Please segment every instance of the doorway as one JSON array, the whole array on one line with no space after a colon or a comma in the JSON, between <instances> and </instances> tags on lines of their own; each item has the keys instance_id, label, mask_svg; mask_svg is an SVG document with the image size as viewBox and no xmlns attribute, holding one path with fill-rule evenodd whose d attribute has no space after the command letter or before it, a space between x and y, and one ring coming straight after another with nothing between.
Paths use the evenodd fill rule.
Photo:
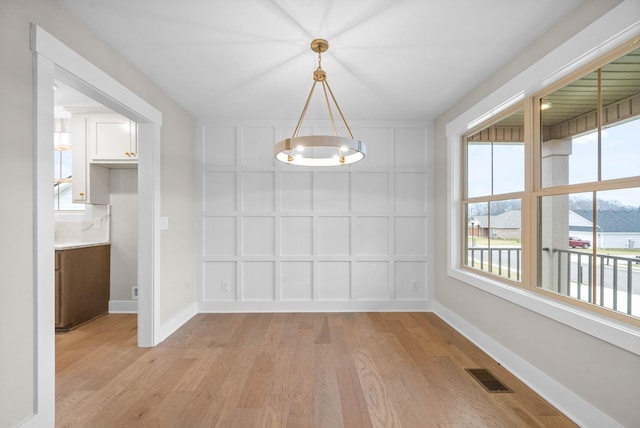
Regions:
<instances>
[{"instance_id":1,"label":"doorway","mask_svg":"<svg viewBox=\"0 0 640 428\"><path fill-rule=\"evenodd\" d=\"M51 200L51 185L53 178L53 152L50 141L54 130L54 81L57 80L137 123L138 139L138 346L145 347L155 346L159 341L159 266L160 248L159 229L156 224L160 214L160 130L162 123L161 113L135 94L41 28L33 24L32 29L32 49L35 54L35 160L36 167L35 188L35 244L36 252L34 261L35 291L35 362L36 394L35 417L30 421L36 426L53 425L55 404L54 387L55 383L54 314L54 260L52 256L54 245L54 224Z\"/></svg>"},{"instance_id":2,"label":"doorway","mask_svg":"<svg viewBox=\"0 0 640 428\"><path fill-rule=\"evenodd\" d=\"M54 85L54 187L55 249L60 251L58 257L71 257L79 252L68 253L64 250L85 248L83 255L91 247L108 242L110 250L102 252L111 256L93 269L87 269L82 262L68 273L77 281L80 274L101 280L87 280L93 292L80 295L72 291L61 293L62 283L74 290L76 286L61 280L65 272L56 273L56 331L65 331L105 313L137 313L138 284L137 277L138 252L137 231L138 184L136 123L130 120L57 80ZM103 273L97 277L97 270Z\"/></svg>"}]
</instances>

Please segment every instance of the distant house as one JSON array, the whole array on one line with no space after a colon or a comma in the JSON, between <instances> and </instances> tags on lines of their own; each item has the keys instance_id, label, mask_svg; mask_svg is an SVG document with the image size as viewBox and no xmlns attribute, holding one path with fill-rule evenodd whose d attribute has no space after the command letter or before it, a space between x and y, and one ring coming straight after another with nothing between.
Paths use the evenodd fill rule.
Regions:
<instances>
[{"instance_id":1,"label":"distant house","mask_svg":"<svg viewBox=\"0 0 640 428\"><path fill-rule=\"evenodd\" d=\"M596 226L597 248L640 248L640 208L631 210L605 210L596 212ZM475 216L470 223L470 236L489 237L496 239L520 239L521 217L521 211L513 210L491 217L491 224L489 229L489 217L485 215ZM593 240L593 210L569 210L569 235L591 241Z\"/></svg>"},{"instance_id":2,"label":"distant house","mask_svg":"<svg viewBox=\"0 0 640 428\"><path fill-rule=\"evenodd\" d=\"M608 210L596 211L596 216L595 220L596 224L597 246L600 248L640 248L640 209L623 209L619 210ZM571 211L576 215L574 223L570 220L569 233L584 239L591 239L593 232L592 219L593 221L593 210L575 210Z\"/></svg>"},{"instance_id":3,"label":"distant house","mask_svg":"<svg viewBox=\"0 0 640 428\"><path fill-rule=\"evenodd\" d=\"M521 239L521 210L513 210L511 211L507 211L501 214L491 217L491 226L489 231L489 221L488 216L476 216L474 219L475 231L472 236L489 237L489 236L494 239Z\"/></svg>"}]
</instances>

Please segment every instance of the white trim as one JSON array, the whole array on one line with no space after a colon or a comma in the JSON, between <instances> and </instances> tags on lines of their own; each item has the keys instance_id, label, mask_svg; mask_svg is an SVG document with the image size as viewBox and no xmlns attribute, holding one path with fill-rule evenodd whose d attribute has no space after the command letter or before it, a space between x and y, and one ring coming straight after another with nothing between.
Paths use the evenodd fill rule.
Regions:
<instances>
[{"instance_id":1,"label":"white trim","mask_svg":"<svg viewBox=\"0 0 640 428\"><path fill-rule=\"evenodd\" d=\"M196 302L190 305L175 315L169 320L160 327L158 336L160 342L164 341L168 337L176 331L198 313L198 307Z\"/></svg>"},{"instance_id":2,"label":"white trim","mask_svg":"<svg viewBox=\"0 0 640 428\"><path fill-rule=\"evenodd\" d=\"M89 86L92 90L90 96L106 106L117 110L131 119L141 122L154 123L162 127L162 113L90 62L43 29L35 24L33 30L33 37L34 51L50 59L73 78L71 84L75 86L79 83ZM55 76L65 81L65 76ZM121 111L126 108L126 113Z\"/></svg>"},{"instance_id":3,"label":"white trim","mask_svg":"<svg viewBox=\"0 0 640 428\"><path fill-rule=\"evenodd\" d=\"M437 315L480 348L509 371L580 426L585 427L620 427L621 425L604 413L527 361L472 325L445 306L436 301L434 310Z\"/></svg>"},{"instance_id":4,"label":"white trim","mask_svg":"<svg viewBox=\"0 0 640 428\"><path fill-rule=\"evenodd\" d=\"M139 289L138 302L138 347L153 347L162 341L159 336L160 326L160 256L161 246L159 219L161 211L160 202L160 163L160 126L156 124L138 124L138 129L138 278Z\"/></svg>"},{"instance_id":5,"label":"white trim","mask_svg":"<svg viewBox=\"0 0 640 428\"><path fill-rule=\"evenodd\" d=\"M138 314L138 300L109 300L108 309L109 314Z\"/></svg>"},{"instance_id":6,"label":"white trim","mask_svg":"<svg viewBox=\"0 0 640 428\"><path fill-rule=\"evenodd\" d=\"M461 264L459 247L461 242L459 223L461 214L460 201L460 148L461 136L480 118L486 119L498 113L514 103L586 65L610 50L640 35L640 2L627 0L530 67L447 124L446 130L449 167L447 180L448 194L447 204L451 215L447 217L448 244L447 251L447 272L449 276L571 327L640 356L640 328L560 302L526 289L509 286L459 268Z\"/></svg>"},{"instance_id":7,"label":"white trim","mask_svg":"<svg viewBox=\"0 0 640 428\"><path fill-rule=\"evenodd\" d=\"M390 301L386 300L378 301L361 301L244 301L240 302L232 301L215 301L198 302L198 313L234 313L245 312L254 313L277 312L359 312L432 312L433 302L425 300L413 301Z\"/></svg>"},{"instance_id":8,"label":"white trim","mask_svg":"<svg viewBox=\"0 0 640 428\"><path fill-rule=\"evenodd\" d=\"M151 134L139 136L139 170L153 171L141 176L139 185L141 200L151 201L139 216L139 224L148 225L139 232L139 248L144 248L149 260L148 265L139 265L140 305L154 316L138 317L139 346L152 346L158 343L155 333L159 324L159 292L154 293L159 287L159 231L148 230L155 227L154 219L159 217L160 165L159 161L161 113L150 105L41 28L32 24L31 50L35 53L34 60L35 117L34 124L34 164L35 184L34 243L35 337L34 362L35 368L34 415L22 425L28 427L54 426L55 421L55 399L54 289L54 271L52 254L54 246L54 219L50 201L53 154L50 137L53 133L53 86L54 78L62 80L133 120L149 123L146 127L154 127L153 139L147 140ZM142 195L142 189L147 189L149 195Z\"/></svg>"},{"instance_id":9,"label":"white trim","mask_svg":"<svg viewBox=\"0 0 640 428\"><path fill-rule=\"evenodd\" d=\"M34 415L20 426L30 427L55 426L55 378L54 291L54 217L51 205L51 192L53 153L51 146L51 135L53 135L53 77L56 64L36 53L34 61L34 104L36 109L34 113L37 119L34 123L34 250L34 381Z\"/></svg>"}]
</instances>

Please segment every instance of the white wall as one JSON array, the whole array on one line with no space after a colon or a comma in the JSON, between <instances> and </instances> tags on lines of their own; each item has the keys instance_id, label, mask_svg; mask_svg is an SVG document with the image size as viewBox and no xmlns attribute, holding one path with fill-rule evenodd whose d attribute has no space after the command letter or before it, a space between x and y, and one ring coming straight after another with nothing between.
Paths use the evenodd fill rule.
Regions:
<instances>
[{"instance_id":1,"label":"white wall","mask_svg":"<svg viewBox=\"0 0 640 428\"><path fill-rule=\"evenodd\" d=\"M33 107L32 60L29 45L29 26L22 14L16 16L15 9L23 11L18 1L11 2L1 1L0 6L0 91L2 97L0 104L0 127L7 130L0 140L0 177L4 185L0 186L0 196L3 202L0 225L0 361L0 426L11 427L25 419L33 413L34 367L34 277L33 242L34 238L33 195L34 178L33 169ZM5 201L11 201L9 210Z\"/></svg>"},{"instance_id":2,"label":"white wall","mask_svg":"<svg viewBox=\"0 0 640 428\"><path fill-rule=\"evenodd\" d=\"M138 249L138 241L137 236L138 222L138 169L110 169L110 203L111 207L110 224L111 257L110 282L110 302L132 300L131 287L137 285L138 261L137 253Z\"/></svg>"},{"instance_id":3,"label":"white wall","mask_svg":"<svg viewBox=\"0 0 640 428\"><path fill-rule=\"evenodd\" d=\"M158 109L163 113L161 198L163 215L168 216L174 228L161 234L161 259L172 261L161 266L160 315L161 323L168 324L180 313L195 305L195 233L194 229L195 183L194 162L195 122L192 116L170 99L156 86L54 1L44 0L2 0L0 6L0 87L2 95L0 106L0 126L4 131L0 143L0 176L4 184L0 189L2 200L11 200L12 210L2 210L0 264L0 426L14 426L33 415L38 404L34 400L34 294L36 280L34 273L34 155L33 54L30 48L30 24L36 23Z\"/></svg>"},{"instance_id":4,"label":"white wall","mask_svg":"<svg viewBox=\"0 0 640 428\"><path fill-rule=\"evenodd\" d=\"M323 168L293 167L273 160L273 144L290 135L291 127L273 123L244 123L227 125L203 124L201 131L202 168L200 176L203 197L201 286L199 295L200 311L250 311L379 310L427 310L429 306L430 271L427 240L431 224L428 213L432 169L427 167L431 157L431 131L425 124L356 126L353 134L367 144L367 156L364 161L350 166ZM317 126L302 132L320 134L330 131ZM410 289L415 280L417 289Z\"/></svg>"},{"instance_id":5,"label":"white wall","mask_svg":"<svg viewBox=\"0 0 640 428\"><path fill-rule=\"evenodd\" d=\"M434 253L436 307L439 313L506 366L511 369L583 426L637 426L640 389L640 356L638 352L639 329L583 314L574 309L561 310L556 302L547 302L526 291L511 292L508 287L500 287L481 280L470 281L454 279L448 272L449 263L447 251ZM448 145L456 143L447 139L447 126L469 111L475 113L466 124L521 93L529 94L547 84L554 73L544 69L543 64L557 63L560 68L589 55L597 55L596 45L625 29L640 16L640 3L627 1L611 15L605 14L616 2L586 2L574 16L548 31L545 36L435 121L435 241L450 242L451 238L446 226L449 222L455 227L454 206L450 204L448 182L460 172L449 168L454 162L449 158ZM602 15L606 15L593 26L588 25ZM517 81L525 85L518 88ZM554 50L564 45L564 50ZM578 34L586 26L587 31Z\"/></svg>"}]
</instances>

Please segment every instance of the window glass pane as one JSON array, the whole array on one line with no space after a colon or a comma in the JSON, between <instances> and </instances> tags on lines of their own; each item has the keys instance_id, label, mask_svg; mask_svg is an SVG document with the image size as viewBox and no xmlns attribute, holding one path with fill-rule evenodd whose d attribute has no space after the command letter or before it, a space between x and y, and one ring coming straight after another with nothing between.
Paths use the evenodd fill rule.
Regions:
<instances>
[{"instance_id":1,"label":"window glass pane","mask_svg":"<svg viewBox=\"0 0 640 428\"><path fill-rule=\"evenodd\" d=\"M541 99L541 133L542 137L541 186L546 187L597 181L598 163L597 116L598 106L598 72L592 72L584 77L556 91Z\"/></svg>"},{"instance_id":2,"label":"window glass pane","mask_svg":"<svg viewBox=\"0 0 640 428\"><path fill-rule=\"evenodd\" d=\"M593 193L575 193L577 194L546 196L541 198L539 204L539 249L538 254L539 264L538 287L564 295L589 301L590 262L591 264L590 250L593 233L593 222L588 213L593 203Z\"/></svg>"},{"instance_id":3,"label":"window glass pane","mask_svg":"<svg viewBox=\"0 0 640 428\"><path fill-rule=\"evenodd\" d=\"M596 304L624 313L640 317L640 270L637 265L640 260L640 188L631 188L596 192L597 208L595 215L596 232L596 280L595 297Z\"/></svg>"},{"instance_id":4,"label":"window glass pane","mask_svg":"<svg viewBox=\"0 0 640 428\"><path fill-rule=\"evenodd\" d=\"M637 139L640 134L640 119L636 119L629 122L615 124L602 130L602 180L640 176L640 140Z\"/></svg>"},{"instance_id":5,"label":"window glass pane","mask_svg":"<svg viewBox=\"0 0 640 428\"><path fill-rule=\"evenodd\" d=\"M467 204L467 210L466 208L468 222L467 223L466 234L467 238L466 243L466 265L473 268L480 270L488 271L490 266L488 255L488 239L487 235L488 227L488 220L489 206L488 202Z\"/></svg>"},{"instance_id":6,"label":"window glass pane","mask_svg":"<svg viewBox=\"0 0 640 428\"><path fill-rule=\"evenodd\" d=\"M576 299L594 304L626 314L640 317L640 271L637 266L640 257L640 187L616 190L541 197L540 205L540 218L539 287ZM594 194L596 202L596 212L593 211Z\"/></svg>"},{"instance_id":7,"label":"window glass pane","mask_svg":"<svg viewBox=\"0 0 640 428\"><path fill-rule=\"evenodd\" d=\"M468 204L467 212L468 216L466 248L467 260L467 266L520 282L521 274L521 199L514 199Z\"/></svg>"},{"instance_id":8,"label":"window glass pane","mask_svg":"<svg viewBox=\"0 0 640 428\"><path fill-rule=\"evenodd\" d=\"M60 173L60 178L70 178L72 175L72 151L62 151L64 152L59 152L61 156Z\"/></svg>"},{"instance_id":9,"label":"window glass pane","mask_svg":"<svg viewBox=\"0 0 640 428\"><path fill-rule=\"evenodd\" d=\"M467 148L467 165L468 169L467 178L467 193L468 197L476 197L480 196L491 195L491 163L492 154L490 142L469 142Z\"/></svg>"},{"instance_id":10,"label":"window glass pane","mask_svg":"<svg viewBox=\"0 0 640 428\"><path fill-rule=\"evenodd\" d=\"M489 231L489 241L491 265L491 272L497 275L511 279L520 282L521 256L521 202L519 198L513 200L508 200L494 201L490 202Z\"/></svg>"},{"instance_id":11,"label":"window glass pane","mask_svg":"<svg viewBox=\"0 0 640 428\"><path fill-rule=\"evenodd\" d=\"M53 165L54 169L54 179L58 179L61 177L62 161L62 152L58 151L54 151L53 153L54 163Z\"/></svg>"},{"instance_id":12,"label":"window glass pane","mask_svg":"<svg viewBox=\"0 0 640 428\"><path fill-rule=\"evenodd\" d=\"M506 193L519 192L524 190L524 143L497 143L493 145L493 155L494 165L493 172L494 194L502 194Z\"/></svg>"},{"instance_id":13,"label":"window glass pane","mask_svg":"<svg viewBox=\"0 0 640 428\"><path fill-rule=\"evenodd\" d=\"M603 67L601 72L602 112L602 180L635 176L640 175L640 149L637 138L640 133L640 121L638 117L640 110L640 48L615 60Z\"/></svg>"},{"instance_id":14,"label":"window glass pane","mask_svg":"<svg viewBox=\"0 0 640 428\"><path fill-rule=\"evenodd\" d=\"M524 117L523 110L519 110L491 125L475 133L467 138L467 197L469 198L524 191Z\"/></svg>"}]
</instances>

